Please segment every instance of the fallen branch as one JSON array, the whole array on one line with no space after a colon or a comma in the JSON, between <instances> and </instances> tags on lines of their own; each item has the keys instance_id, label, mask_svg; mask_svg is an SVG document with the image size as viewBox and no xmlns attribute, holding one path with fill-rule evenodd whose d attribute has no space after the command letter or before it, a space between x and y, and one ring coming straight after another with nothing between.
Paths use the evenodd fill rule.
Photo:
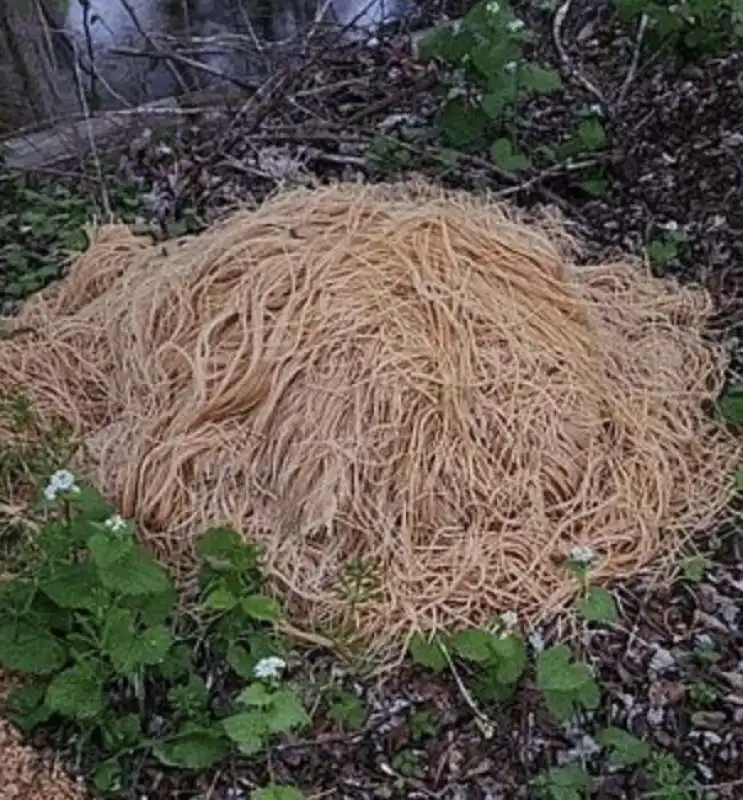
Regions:
<instances>
[{"instance_id":1,"label":"fallen branch","mask_svg":"<svg viewBox=\"0 0 743 800\"><path fill-rule=\"evenodd\" d=\"M565 0L555 13L552 28L552 36L554 44L560 59L564 76L575 81L596 98L604 109L608 111L608 104L602 92L577 69L567 52L562 37L563 26L572 4L572 0Z\"/></svg>"},{"instance_id":2,"label":"fallen branch","mask_svg":"<svg viewBox=\"0 0 743 800\"><path fill-rule=\"evenodd\" d=\"M614 105L615 113L623 103L625 99L630 86L636 75L638 67L642 45L649 21L648 15L644 12L641 17L635 42L631 64L619 92Z\"/></svg>"}]
</instances>

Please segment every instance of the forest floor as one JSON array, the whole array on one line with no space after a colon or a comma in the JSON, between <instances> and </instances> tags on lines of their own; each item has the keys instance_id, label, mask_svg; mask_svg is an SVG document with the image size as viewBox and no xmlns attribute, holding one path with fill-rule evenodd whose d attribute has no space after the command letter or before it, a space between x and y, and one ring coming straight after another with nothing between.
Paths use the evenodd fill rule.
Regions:
<instances>
[{"instance_id":1,"label":"forest floor","mask_svg":"<svg viewBox=\"0 0 743 800\"><path fill-rule=\"evenodd\" d=\"M743 136L743 51L685 68L672 67L663 59L637 58L637 32L618 23L602 4L575 0L556 40L554 11L524 11L542 61L564 72L567 56L573 69L560 89L523 108L522 117L532 152L568 137L587 107L600 113L603 143L591 156L593 193L569 165L513 173L472 152L453 161L436 139L436 73L413 56L406 31L379 38L373 46L349 45L316 56L313 66L277 85L271 101L241 109L218 107L177 117L166 129L142 129L105 162L102 174L61 164L27 179L38 193L50 185L72 220L81 213L80 192L128 210L137 225L163 237L197 229L240 202L254 204L282 185L330 180L380 180L420 173L446 185L493 192L523 205L555 203L588 246L587 259L608 258L620 251L649 255L657 272L706 285L719 305L718 323L732 349L731 380L738 379L743 362ZM494 724L495 736L485 739L455 679L408 664L382 684L358 677L324 653L307 653L303 671L328 678L360 699L363 716L353 728L325 718L309 734L273 749L266 759L238 759L215 776L188 776L147 763L141 766L130 797L166 799L181 797L237 798L269 780L291 783L315 798L435 798L464 800L535 797L531 782L548 767L576 763L595 776L595 798L743 797L743 537L739 526L699 538L699 554L672 585L660 587L640 579L612 587L620 612L619 622L586 626L571 643L598 674L604 697L598 710L560 726L548 718L529 679L506 706L486 710ZM63 267L48 256L55 232L22 231L9 204L0 213L0 225L16 242L13 260L0 265L0 301L8 311L30 291L56 278ZM598 728L621 727L656 748L652 765L616 770L595 738ZM18 176L5 175L3 197L21 190Z\"/></svg>"}]
</instances>

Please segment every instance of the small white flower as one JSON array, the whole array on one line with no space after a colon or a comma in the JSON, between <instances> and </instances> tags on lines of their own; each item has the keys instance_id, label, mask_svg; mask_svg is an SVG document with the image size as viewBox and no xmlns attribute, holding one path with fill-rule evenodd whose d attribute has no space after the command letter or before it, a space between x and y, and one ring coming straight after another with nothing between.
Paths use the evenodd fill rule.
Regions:
<instances>
[{"instance_id":1,"label":"small white flower","mask_svg":"<svg viewBox=\"0 0 743 800\"><path fill-rule=\"evenodd\" d=\"M513 33L519 32L525 27L525 23L521 20L517 18L509 22L507 26L509 31Z\"/></svg>"},{"instance_id":2,"label":"small white flower","mask_svg":"<svg viewBox=\"0 0 743 800\"><path fill-rule=\"evenodd\" d=\"M79 492L79 488L75 483L75 476L68 470L63 469L55 472L50 478L47 485L44 490L44 496L49 502L54 501L59 493L66 492Z\"/></svg>"},{"instance_id":3,"label":"small white flower","mask_svg":"<svg viewBox=\"0 0 743 800\"><path fill-rule=\"evenodd\" d=\"M52 475L50 480L50 484L55 486L58 491L69 491L75 486L75 475L68 470L59 470Z\"/></svg>"},{"instance_id":4,"label":"small white flower","mask_svg":"<svg viewBox=\"0 0 743 800\"><path fill-rule=\"evenodd\" d=\"M118 514L116 514L106 520L105 525L108 528L114 533L116 533L126 528L127 524L125 520Z\"/></svg>"},{"instance_id":5,"label":"small white flower","mask_svg":"<svg viewBox=\"0 0 743 800\"><path fill-rule=\"evenodd\" d=\"M267 680L278 678L286 667L286 663L282 658L271 656L262 659L256 664L253 671L256 678Z\"/></svg>"},{"instance_id":6,"label":"small white flower","mask_svg":"<svg viewBox=\"0 0 743 800\"><path fill-rule=\"evenodd\" d=\"M580 546L576 546L570 552L570 560L577 564L586 566L592 563L596 560L596 554L590 547Z\"/></svg>"},{"instance_id":7,"label":"small white flower","mask_svg":"<svg viewBox=\"0 0 743 800\"><path fill-rule=\"evenodd\" d=\"M505 71L509 73L514 73L518 67L518 63L516 61L512 61L507 63L506 63L504 67Z\"/></svg>"},{"instance_id":8,"label":"small white flower","mask_svg":"<svg viewBox=\"0 0 743 800\"><path fill-rule=\"evenodd\" d=\"M500 4L494 0L492 0L486 4L486 10L488 14L493 16L497 15L500 11Z\"/></svg>"},{"instance_id":9,"label":"small white flower","mask_svg":"<svg viewBox=\"0 0 743 800\"><path fill-rule=\"evenodd\" d=\"M513 630L518 624L518 614L513 611L508 611L501 614L500 619L503 626L506 630Z\"/></svg>"}]
</instances>

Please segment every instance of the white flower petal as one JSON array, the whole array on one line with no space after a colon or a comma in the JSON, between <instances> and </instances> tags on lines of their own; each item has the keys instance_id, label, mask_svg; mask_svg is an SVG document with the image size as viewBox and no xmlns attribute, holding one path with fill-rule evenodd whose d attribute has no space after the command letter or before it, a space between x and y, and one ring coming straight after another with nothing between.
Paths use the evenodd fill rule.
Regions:
<instances>
[{"instance_id":1,"label":"white flower petal","mask_svg":"<svg viewBox=\"0 0 743 800\"><path fill-rule=\"evenodd\" d=\"M68 470L58 470L51 476L50 483L53 486L59 491L69 491L75 486L75 475Z\"/></svg>"},{"instance_id":2,"label":"white flower petal","mask_svg":"<svg viewBox=\"0 0 743 800\"><path fill-rule=\"evenodd\" d=\"M286 662L280 658L275 656L271 656L262 659L256 663L253 671L256 678L263 679L271 679L278 678L286 667Z\"/></svg>"}]
</instances>

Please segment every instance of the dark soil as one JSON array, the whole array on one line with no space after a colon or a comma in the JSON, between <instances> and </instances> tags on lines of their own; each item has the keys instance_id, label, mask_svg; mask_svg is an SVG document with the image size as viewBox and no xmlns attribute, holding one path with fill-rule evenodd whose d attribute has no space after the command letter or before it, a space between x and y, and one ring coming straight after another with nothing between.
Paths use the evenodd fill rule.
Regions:
<instances>
[{"instance_id":1,"label":"dark soil","mask_svg":"<svg viewBox=\"0 0 743 800\"><path fill-rule=\"evenodd\" d=\"M109 184L135 183L146 202L141 222L160 237L199 228L238 202L256 203L285 182L387 179L416 170L449 185L501 192L519 204L556 203L586 241L591 259L627 250L637 254L670 232L677 237L676 254L655 267L658 272L707 285L719 307L717 322L733 352L731 381L743 366L743 131L743 52L684 68L642 58L634 71L635 32L619 26L601 4L575 0L562 30L562 42L577 72L561 91L525 110L531 145L552 144L575 126L577 108L599 106L609 146L595 156L610 185L600 198L582 192L570 170L553 170L516 177L471 154L453 166L437 161L430 126L438 107L434 72L412 58L408 33L395 31L372 48L355 45L317 52L310 67L286 79L270 102L182 116L166 131L153 127L136 131L113 165ZM312 686L330 680L359 695L369 713L360 730L344 731L338 724L321 719L311 736L277 746L263 762L237 761L219 775L196 779L167 773L143 763L132 797L163 798L202 796L237 799L270 780L290 782L316 798L463 798L534 798L529 782L549 766L583 763L596 778L595 798L743 797L743 539L740 527L699 539L711 562L701 580L681 579L671 587L653 587L640 580L614 589L622 619L612 627L580 627L571 640L600 676L605 700L596 713L559 727L547 717L529 680L507 707L484 709L495 724L495 736L484 738L455 681L405 666L384 682L359 679L324 653L304 653L294 679ZM651 781L644 770L614 770L594 738L598 728L618 725L677 759L699 788L676 794ZM561 67L549 13L526 10L523 14L537 33L540 57ZM99 181L65 165L40 180L85 182L100 196ZM379 155L379 134L397 136L403 143L381 160L370 157L370 147Z\"/></svg>"}]
</instances>

